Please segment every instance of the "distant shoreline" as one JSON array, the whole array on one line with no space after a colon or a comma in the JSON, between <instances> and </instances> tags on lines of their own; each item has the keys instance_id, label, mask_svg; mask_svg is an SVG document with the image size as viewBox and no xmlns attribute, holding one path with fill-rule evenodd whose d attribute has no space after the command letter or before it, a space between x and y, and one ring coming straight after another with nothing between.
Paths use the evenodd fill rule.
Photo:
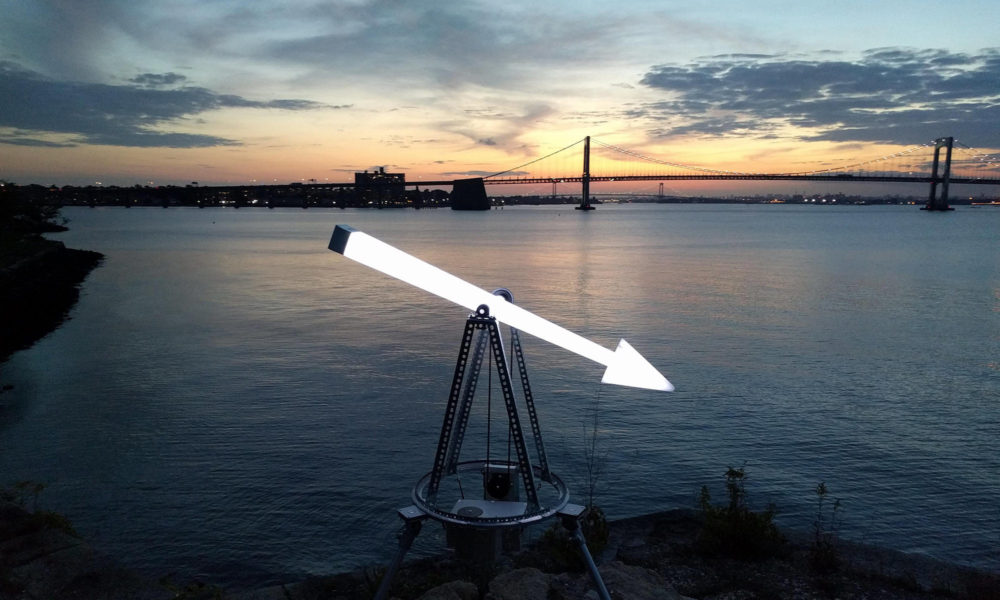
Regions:
<instances>
[{"instance_id":1,"label":"distant shoreline","mask_svg":"<svg viewBox=\"0 0 1000 600\"><path fill-rule=\"evenodd\" d=\"M315 184L221 186L67 186L61 187L34 185L16 186L18 194L33 204L54 206L180 207L211 208L361 208L382 209L405 208L422 209L451 207L451 194L445 190L425 188L419 191L395 191L371 199L342 184ZM590 204L638 203L661 204L777 204L800 205L887 205L924 206L927 202L927 196L897 195L862 195L832 191L811 193L754 193L719 196L685 196L646 193L592 194ZM487 194L493 208L508 206L572 205L581 203L580 193L536 194L517 195ZM965 195L948 198L948 204L959 206L994 202L997 196L979 194L975 197Z\"/></svg>"}]
</instances>

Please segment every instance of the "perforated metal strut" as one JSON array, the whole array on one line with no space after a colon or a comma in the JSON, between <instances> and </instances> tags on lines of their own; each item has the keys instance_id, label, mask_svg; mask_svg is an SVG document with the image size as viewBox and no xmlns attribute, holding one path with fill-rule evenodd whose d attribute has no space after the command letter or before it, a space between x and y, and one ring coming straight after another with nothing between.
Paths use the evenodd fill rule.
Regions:
<instances>
[{"instance_id":1,"label":"perforated metal strut","mask_svg":"<svg viewBox=\"0 0 1000 600\"><path fill-rule=\"evenodd\" d=\"M456 473L460 452L467 428L472 403L475 393L487 344L488 332L485 328L481 328L478 335L472 359L471 370L465 382L465 387L457 413L455 426L451 441L447 452L445 464L445 475L452 475Z\"/></svg>"},{"instance_id":2,"label":"perforated metal strut","mask_svg":"<svg viewBox=\"0 0 1000 600\"><path fill-rule=\"evenodd\" d=\"M440 485L441 478L444 474L453 431L453 427L466 369L473 334L480 325L476 316L470 316L467 320L460 346L452 383L441 430L430 481L427 490L427 500L432 503L435 501Z\"/></svg>"},{"instance_id":3,"label":"perforated metal strut","mask_svg":"<svg viewBox=\"0 0 1000 600\"><path fill-rule=\"evenodd\" d=\"M538 465L541 470L541 476L544 481L549 481L550 473L534 401L527 373L525 361L518 331L512 328L511 332L512 344L524 395L524 399L527 411L538 458Z\"/></svg>"},{"instance_id":4,"label":"perforated metal strut","mask_svg":"<svg viewBox=\"0 0 1000 600\"><path fill-rule=\"evenodd\" d=\"M528 413L537 455L541 479L546 482L550 481L551 476L541 435L539 422L528 376L523 351L520 340L519 332L516 328L510 327L512 345L524 396L524 400ZM499 288L493 292L513 304L514 300L512 292L506 288Z\"/></svg>"},{"instance_id":5,"label":"perforated metal strut","mask_svg":"<svg viewBox=\"0 0 1000 600\"><path fill-rule=\"evenodd\" d=\"M482 305L467 320L460 347L433 467L427 487L426 498L429 503L435 503L442 476L455 472L483 357L485 342L489 342L495 363L507 413L511 436L511 443L516 452L518 469L521 477L528 505L534 510L539 507L533 472L519 417L501 337L496 320L489 315L489 306ZM478 329L481 334L477 342L472 362L472 370L466 379L473 336ZM539 448L537 418L532 416L532 430ZM522 386L526 385L526 375L520 363ZM533 403L528 412L533 412Z\"/></svg>"}]
</instances>

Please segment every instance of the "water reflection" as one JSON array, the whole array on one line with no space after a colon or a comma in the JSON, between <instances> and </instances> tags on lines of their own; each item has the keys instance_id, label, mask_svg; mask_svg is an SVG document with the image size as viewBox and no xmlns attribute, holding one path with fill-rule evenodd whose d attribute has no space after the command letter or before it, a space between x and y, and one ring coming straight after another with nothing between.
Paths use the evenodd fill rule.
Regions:
<instances>
[{"instance_id":1,"label":"water reflection","mask_svg":"<svg viewBox=\"0 0 1000 600\"><path fill-rule=\"evenodd\" d=\"M835 212L791 207L606 207L584 217L542 207L473 215L440 211L71 210L67 244L102 251L109 258L88 280L71 322L3 366L4 379L14 384L0 421L0 472L11 478L48 482L47 498L102 547L137 566L224 579L240 571L257 573L257 582L279 581L385 560L394 546L395 510L431 462L466 311L334 255L325 248L334 224L344 221L484 288L510 287L519 304L611 349L623 336L679 387L670 395L600 386L599 366L526 335L525 348L551 463L574 491L583 490L583 425L588 408L600 405L602 434L612 467L598 495L612 517L693 504L699 486L719 482L726 465L748 462L757 500L778 502L788 523L809 525L813 487L822 478L845 503L845 535L987 566L999 531L994 518L997 485L981 476L1000 467L993 445L1000 414L996 399L1000 298L993 217L955 218L929 225L925 214L888 207L838 207Z\"/></svg>"}]
</instances>

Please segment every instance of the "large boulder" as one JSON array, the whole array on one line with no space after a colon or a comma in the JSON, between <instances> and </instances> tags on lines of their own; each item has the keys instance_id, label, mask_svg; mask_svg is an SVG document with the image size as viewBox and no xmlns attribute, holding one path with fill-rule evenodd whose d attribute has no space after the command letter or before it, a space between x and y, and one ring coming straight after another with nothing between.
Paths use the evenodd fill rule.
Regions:
<instances>
[{"instance_id":1,"label":"large boulder","mask_svg":"<svg viewBox=\"0 0 1000 600\"><path fill-rule=\"evenodd\" d=\"M534 568L522 568L497 576L490 584L486 600L597 600L598 597L588 573L551 575ZM673 587L654 571L640 567L627 565L616 561L599 567L602 578L613 600L686 600Z\"/></svg>"},{"instance_id":2,"label":"large boulder","mask_svg":"<svg viewBox=\"0 0 1000 600\"><path fill-rule=\"evenodd\" d=\"M544 600L550 597L549 592L553 576L545 573L535 568L521 568L499 575L490 582L486 600Z\"/></svg>"},{"instance_id":3,"label":"large boulder","mask_svg":"<svg viewBox=\"0 0 1000 600\"><path fill-rule=\"evenodd\" d=\"M682 596L659 574L649 569L636 566L628 565L615 561L604 565L599 568L604 583L613 599L643 600L683 600Z\"/></svg>"},{"instance_id":4,"label":"large boulder","mask_svg":"<svg viewBox=\"0 0 1000 600\"><path fill-rule=\"evenodd\" d=\"M454 581L434 588L421 595L418 600L479 600L479 592L477 586L468 581Z\"/></svg>"}]
</instances>

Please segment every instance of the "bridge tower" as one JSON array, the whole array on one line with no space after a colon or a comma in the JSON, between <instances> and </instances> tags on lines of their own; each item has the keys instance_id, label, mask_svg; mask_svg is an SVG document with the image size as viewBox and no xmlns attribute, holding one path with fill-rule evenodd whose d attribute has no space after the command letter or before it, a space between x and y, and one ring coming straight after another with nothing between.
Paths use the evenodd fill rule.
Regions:
<instances>
[{"instance_id":1,"label":"bridge tower","mask_svg":"<svg viewBox=\"0 0 1000 600\"><path fill-rule=\"evenodd\" d=\"M932 170L929 199L926 205L920 210L937 211L949 211L954 209L948 205L948 191L950 180L950 170L954 137L943 137L935 140L935 147ZM938 176L939 159L942 147L946 147L946 152L942 175ZM942 183L940 198L937 194L936 190L938 182Z\"/></svg>"},{"instance_id":2,"label":"bridge tower","mask_svg":"<svg viewBox=\"0 0 1000 600\"><path fill-rule=\"evenodd\" d=\"M582 190L582 195L581 204L575 209L586 211L596 208L590 204L589 188L590 186L590 136L586 136L585 141L583 157Z\"/></svg>"}]
</instances>

